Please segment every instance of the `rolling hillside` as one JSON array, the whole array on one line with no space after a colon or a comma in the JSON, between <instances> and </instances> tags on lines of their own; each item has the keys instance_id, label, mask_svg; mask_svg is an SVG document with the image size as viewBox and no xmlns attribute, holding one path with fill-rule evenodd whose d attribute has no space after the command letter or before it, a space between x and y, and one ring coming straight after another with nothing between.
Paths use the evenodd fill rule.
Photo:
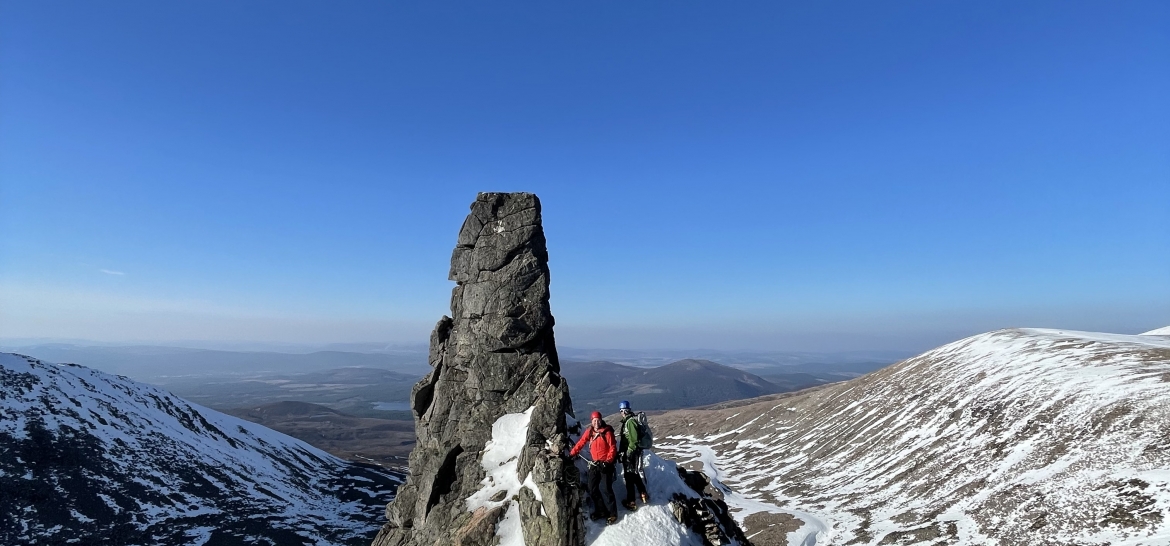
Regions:
<instances>
[{"instance_id":1,"label":"rolling hillside","mask_svg":"<svg viewBox=\"0 0 1170 546\"><path fill-rule=\"evenodd\" d=\"M639 368L606 362L567 362L562 365L562 374L569 381L575 408L579 411L598 409L608 412L614 410L618 401L627 400L638 410L659 410L699 406L728 400L747 398L779 392L783 389L755 375L710 361L688 359L654 368Z\"/></svg>"},{"instance_id":2,"label":"rolling hillside","mask_svg":"<svg viewBox=\"0 0 1170 546\"><path fill-rule=\"evenodd\" d=\"M996 331L955 342L858 379L799 392L721 404L717 409L669 412L654 419L659 452L703 470L727 486L727 502L735 506L755 544L974 544L1157 545L1170 541L1170 338L1019 329Z\"/></svg>"}]
</instances>

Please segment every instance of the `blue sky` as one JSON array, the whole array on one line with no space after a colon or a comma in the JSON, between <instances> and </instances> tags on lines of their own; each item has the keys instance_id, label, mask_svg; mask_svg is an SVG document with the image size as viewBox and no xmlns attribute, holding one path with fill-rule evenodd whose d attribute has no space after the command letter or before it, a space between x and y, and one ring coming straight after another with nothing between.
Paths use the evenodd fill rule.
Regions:
<instances>
[{"instance_id":1,"label":"blue sky","mask_svg":"<svg viewBox=\"0 0 1170 546\"><path fill-rule=\"evenodd\" d=\"M422 341L448 304L447 264L459 225L477 191L533 191L543 199L559 343L581 347L767 349L922 349L970 334L1011 325L1136 332L1170 324L1170 6L1164 2L602 2L578 3L452 2L157 2L65 3L5 2L0 10L0 338L76 338L106 341L239 340L295 342Z\"/></svg>"}]
</instances>

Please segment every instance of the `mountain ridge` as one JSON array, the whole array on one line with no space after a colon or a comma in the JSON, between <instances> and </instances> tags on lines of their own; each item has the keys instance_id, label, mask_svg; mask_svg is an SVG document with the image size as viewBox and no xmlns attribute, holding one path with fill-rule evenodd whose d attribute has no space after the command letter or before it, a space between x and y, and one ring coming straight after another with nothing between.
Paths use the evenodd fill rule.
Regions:
<instances>
[{"instance_id":1,"label":"mountain ridge","mask_svg":"<svg viewBox=\"0 0 1170 546\"><path fill-rule=\"evenodd\" d=\"M260 426L188 402L158 388L80 366L51 364L23 355L0 353L0 512L0 544L65 543L84 537L92 543L115 544L167 543L364 545L379 525L378 508L391 498L401 477L373 466L347 463L309 445Z\"/></svg>"},{"instance_id":2,"label":"mountain ridge","mask_svg":"<svg viewBox=\"0 0 1170 546\"><path fill-rule=\"evenodd\" d=\"M656 442L660 451L728 486L728 504L738 507L741 522L755 514L788 515L803 522L802 530L787 535L787 543L855 544L901 543L983 544L987 542L1085 544L1163 544L1170 540L1170 452L1170 342L1156 337L1013 328L988 333L951 343L858 379L799 392L734 402L713 409L670 411L655 418Z\"/></svg>"}]
</instances>

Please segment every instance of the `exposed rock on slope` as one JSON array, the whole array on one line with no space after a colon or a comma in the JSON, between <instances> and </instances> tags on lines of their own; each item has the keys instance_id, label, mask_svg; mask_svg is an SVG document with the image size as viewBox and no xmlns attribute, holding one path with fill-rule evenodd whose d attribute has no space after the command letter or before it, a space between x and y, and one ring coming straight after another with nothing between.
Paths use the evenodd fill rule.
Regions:
<instances>
[{"instance_id":1,"label":"exposed rock on slope","mask_svg":"<svg viewBox=\"0 0 1170 546\"><path fill-rule=\"evenodd\" d=\"M697 494L691 495L680 493L673 494L670 505L675 518L701 537L705 546L713 546L732 543L749 544L740 527L731 515L728 507L723 498L723 491L702 472L688 470L684 468L677 468L680 478Z\"/></svg>"},{"instance_id":2,"label":"exposed rock on slope","mask_svg":"<svg viewBox=\"0 0 1170 546\"><path fill-rule=\"evenodd\" d=\"M1170 374L1170 342L1151 336L1128 336L1045 330L1001 330L952 343L859 379L799 393L724 405L724 409L670 412L654 420L660 448L679 459L700 462L707 473L735 489L727 501L742 508L737 517L755 513L790 511L805 524L803 531L786 535L791 544L816 535L816 544L1167 544L1170 538ZM748 537L760 530L748 521Z\"/></svg>"},{"instance_id":3,"label":"exposed rock on slope","mask_svg":"<svg viewBox=\"0 0 1170 546\"><path fill-rule=\"evenodd\" d=\"M248 422L188 403L161 389L79 366L49 364L22 355L0 354L0 544L248 544L331 545L366 543L379 526L373 511L390 499L400 478L377 468L347 463L297 440Z\"/></svg>"},{"instance_id":4,"label":"exposed rock on slope","mask_svg":"<svg viewBox=\"0 0 1170 546\"><path fill-rule=\"evenodd\" d=\"M410 476L386 511L388 522L375 540L374 545L492 544L498 536L518 537L521 528L526 545L582 545L584 525L580 517L577 469L560 457L549 454L546 445L566 445L566 413L572 411L567 385L560 377L549 302L549 274L539 201L534 194L479 193L459 234L451 262L450 279L457 282L451 298L452 317L442 317L432 334L429 361L434 370L415 386L411 398L418 440L410 459Z\"/></svg>"}]
</instances>

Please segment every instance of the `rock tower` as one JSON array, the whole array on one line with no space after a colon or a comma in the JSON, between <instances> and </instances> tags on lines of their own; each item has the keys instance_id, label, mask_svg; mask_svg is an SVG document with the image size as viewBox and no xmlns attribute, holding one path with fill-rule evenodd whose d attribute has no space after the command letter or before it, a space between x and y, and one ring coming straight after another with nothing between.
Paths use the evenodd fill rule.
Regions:
<instances>
[{"instance_id":1,"label":"rock tower","mask_svg":"<svg viewBox=\"0 0 1170 546\"><path fill-rule=\"evenodd\" d=\"M374 540L374 546L425 545L488 545L520 533L528 546L577 546L585 543L577 468L559 455L567 444L566 415L572 412L567 383L560 376L549 301L549 272L539 198L531 193L482 193L477 196L459 234L451 260L450 279L457 283L451 296L451 317L443 316L430 336L429 362L433 370L414 387L411 398L418 443L409 457L410 475L386 510L388 521Z\"/></svg>"}]
</instances>

